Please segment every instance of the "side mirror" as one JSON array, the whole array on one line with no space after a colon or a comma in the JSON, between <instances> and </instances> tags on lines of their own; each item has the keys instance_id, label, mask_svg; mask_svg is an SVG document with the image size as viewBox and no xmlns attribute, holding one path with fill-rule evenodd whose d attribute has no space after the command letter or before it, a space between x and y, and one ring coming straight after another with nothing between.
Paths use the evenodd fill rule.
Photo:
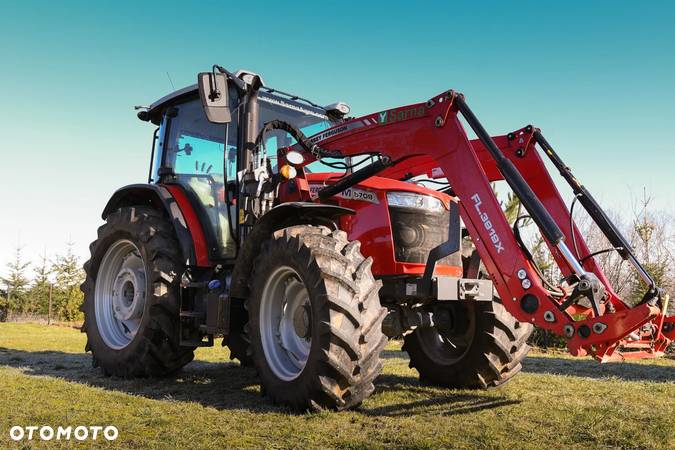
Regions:
<instances>
[{"instance_id":1,"label":"side mirror","mask_svg":"<svg viewBox=\"0 0 675 450\"><path fill-rule=\"evenodd\" d=\"M198 87L201 100L204 111L208 120L213 123L229 123L231 120L231 113L229 108L228 95L228 81L225 74L219 73L206 72L198 74Z\"/></svg>"}]
</instances>

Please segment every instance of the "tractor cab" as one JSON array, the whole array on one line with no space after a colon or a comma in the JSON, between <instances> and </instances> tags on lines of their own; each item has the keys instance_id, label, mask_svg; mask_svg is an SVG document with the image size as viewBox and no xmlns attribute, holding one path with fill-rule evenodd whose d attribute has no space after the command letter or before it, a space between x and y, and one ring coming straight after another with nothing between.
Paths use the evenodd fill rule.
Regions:
<instances>
[{"instance_id":1,"label":"tractor cab","mask_svg":"<svg viewBox=\"0 0 675 450\"><path fill-rule=\"evenodd\" d=\"M236 254L237 198L238 174L246 168L245 158L241 157L245 136L241 124L246 97L231 83L228 87L228 109L232 112L227 123L216 123L209 121L202 105L197 85L186 87L164 97L139 113L139 118L157 125L148 182L157 184L177 184L183 189L201 222L210 260L216 261L236 258ZM274 120L280 120L293 124L306 134L311 135L331 127L339 120L337 116L328 117L331 110L274 90L263 88L257 95L258 110L255 127L259 129L265 123ZM267 135L265 140L266 160L272 173L277 173L277 148L289 146L294 142L289 134L281 130L275 130Z\"/></svg>"}]
</instances>

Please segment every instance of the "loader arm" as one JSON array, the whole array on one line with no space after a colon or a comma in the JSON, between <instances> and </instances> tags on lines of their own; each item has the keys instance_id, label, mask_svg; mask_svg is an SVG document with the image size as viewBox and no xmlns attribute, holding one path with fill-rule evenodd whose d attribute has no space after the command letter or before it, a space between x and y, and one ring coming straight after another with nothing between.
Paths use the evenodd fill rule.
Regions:
<instances>
[{"instance_id":1,"label":"loader arm","mask_svg":"<svg viewBox=\"0 0 675 450\"><path fill-rule=\"evenodd\" d=\"M665 316L667 299L652 284L648 300L631 308L617 296L597 262L591 256L587 244L575 228L577 256L567 243L572 241L572 227L576 227L535 146L539 144L549 157L557 157L538 129L529 126L504 136L490 137L469 108L461 94L449 90L425 102L397 108L349 120L308 139L325 151L348 156L378 153L388 161L385 168L382 163L376 169L391 177L440 169L460 201L460 214L507 310L520 321L532 323L566 337L569 350L574 355L590 354L603 361L660 356L673 338L674 320ZM519 244L489 183L500 179L506 180L540 230L560 270L569 281L565 287L546 286L526 252ZM478 136L478 140L470 141L460 121L461 114ZM591 300L592 307L584 307L576 301L584 296ZM619 237L607 235L613 244ZM623 253L623 258L628 259L633 255Z\"/></svg>"}]
</instances>

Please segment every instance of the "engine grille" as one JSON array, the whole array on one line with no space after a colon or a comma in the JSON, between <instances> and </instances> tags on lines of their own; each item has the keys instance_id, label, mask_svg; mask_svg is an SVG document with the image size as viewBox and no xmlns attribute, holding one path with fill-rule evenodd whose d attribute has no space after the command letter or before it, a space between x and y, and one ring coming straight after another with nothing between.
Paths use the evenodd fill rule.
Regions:
<instances>
[{"instance_id":1,"label":"engine grille","mask_svg":"<svg viewBox=\"0 0 675 450\"><path fill-rule=\"evenodd\" d=\"M389 207L389 211L392 227L395 252L395 257L398 262L415 263L426 263L430 251L447 240L448 236L450 220L450 214L458 214L457 208L451 208L451 211L446 210L440 213L425 212L418 209L398 207ZM438 261L438 264L454 266L461 266L461 251L458 250ZM459 249L459 230L457 230L458 242Z\"/></svg>"}]
</instances>

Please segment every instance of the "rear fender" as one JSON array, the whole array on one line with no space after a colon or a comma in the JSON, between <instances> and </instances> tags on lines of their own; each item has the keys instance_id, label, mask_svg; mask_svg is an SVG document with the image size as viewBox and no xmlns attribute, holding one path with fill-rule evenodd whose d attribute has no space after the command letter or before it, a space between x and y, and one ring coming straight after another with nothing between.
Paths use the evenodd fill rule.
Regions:
<instances>
[{"instance_id":1,"label":"rear fender","mask_svg":"<svg viewBox=\"0 0 675 450\"><path fill-rule=\"evenodd\" d=\"M246 298L248 294L248 281L253 265L256 256L259 252L263 242L269 238L275 231L294 225L323 225L333 229L338 229L337 222L342 215L348 214L352 215L356 212L351 209L338 206L306 202L288 202L274 207L260 218L255 224L247 236L243 245L240 249L233 271L230 292L231 297Z\"/></svg>"},{"instance_id":2,"label":"rear fender","mask_svg":"<svg viewBox=\"0 0 675 450\"><path fill-rule=\"evenodd\" d=\"M141 206L149 206L157 210L163 211L173 224L180 246L182 260L188 265L196 265L196 259L193 240L187 224L179 206L171 193L164 187L153 184L133 184L122 187L113 194L103 210L102 217L105 221L111 213L122 207Z\"/></svg>"}]
</instances>

